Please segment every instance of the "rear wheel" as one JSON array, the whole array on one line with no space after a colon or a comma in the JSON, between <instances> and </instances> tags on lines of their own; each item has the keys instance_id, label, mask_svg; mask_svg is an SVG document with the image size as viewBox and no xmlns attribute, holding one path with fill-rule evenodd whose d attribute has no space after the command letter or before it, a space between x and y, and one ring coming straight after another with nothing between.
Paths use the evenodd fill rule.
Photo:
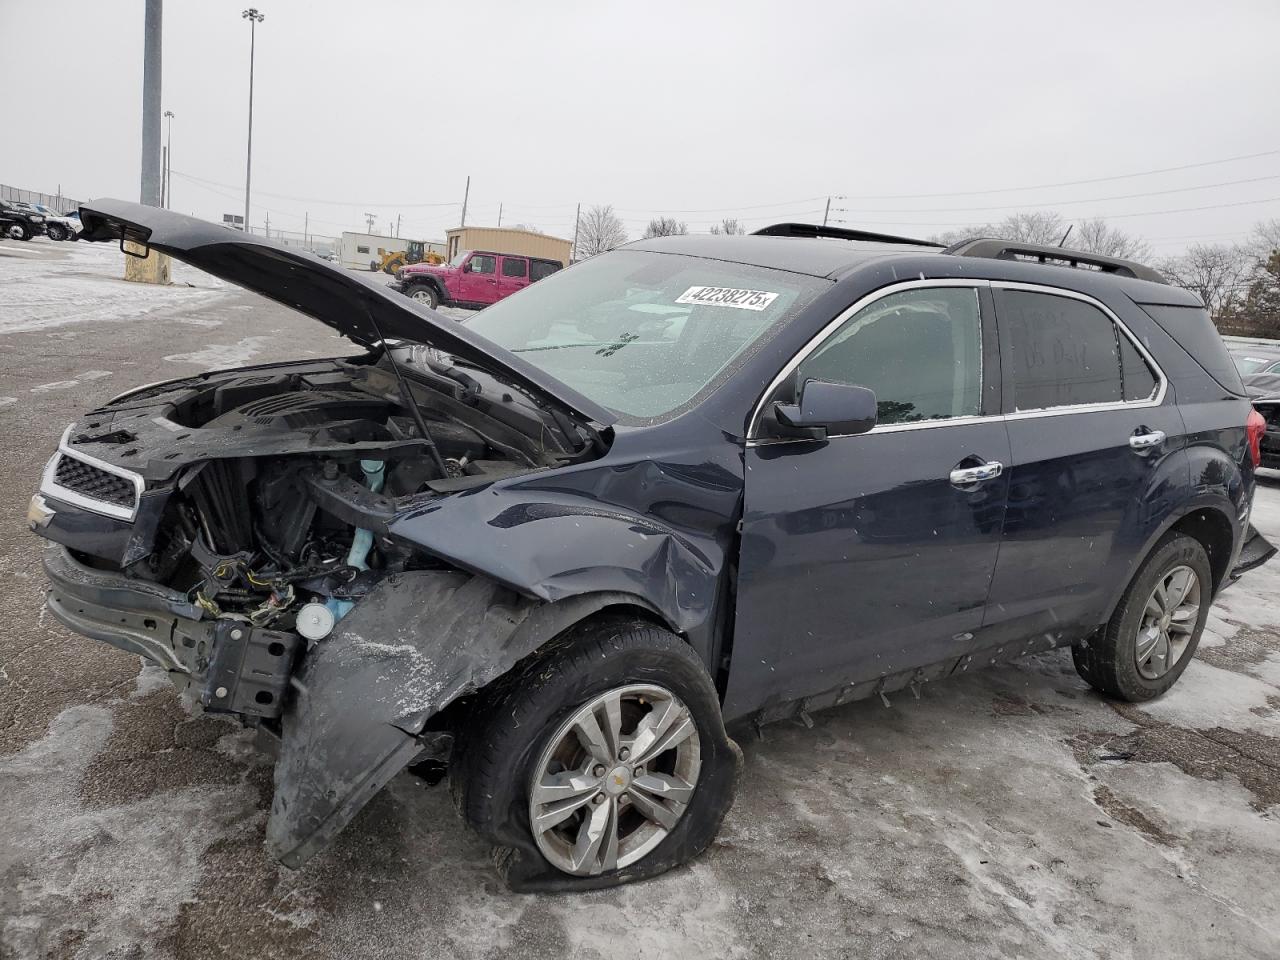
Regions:
<instances>
[{"instance_id":1,"label":"rear wheel","mask_svg":"<svg viewBox=\"0 0 1280 960\"><path fill-rule=\"evenodd\" d=\"M449 770L455 800L466 822L504 850L496 860L515 889L580 889L609 886L657 875L699 854L713 839L733 799L741 755L724 730L715 689L699 659L679 637L645 622L618 620L584 625L502 684L502 690L475 712Z\"/></svg>"},{"instance_id":2,"label":"rear wheel","mask_svg":"<svg viewBox=\"0 0 1280 960\"><path fill-rule=\"evenodd\" d=\"M411 287L408 293L409 297L424 304L433 309L437 308L439 304L439 299L437 293L431 286L424 284L418 284Z\"/></svg>"},{"instance_id":3,"label":"rear wheel","mask_svg":"<svg viewBox=\"0 0 1280 960\"><path fill-rule=\"evenodd\" d=\"M1162 540L1140 567L1106 626L1096 636L1073 648L1073 659L1080 676L1101 692L1131 702L1141 702L1163 694L1177 681L1191 659L1200 639L1212 599L1212 574L1207 554L1199 541L1183 534L1171 534Z\"/></svg>"}]
</instances>

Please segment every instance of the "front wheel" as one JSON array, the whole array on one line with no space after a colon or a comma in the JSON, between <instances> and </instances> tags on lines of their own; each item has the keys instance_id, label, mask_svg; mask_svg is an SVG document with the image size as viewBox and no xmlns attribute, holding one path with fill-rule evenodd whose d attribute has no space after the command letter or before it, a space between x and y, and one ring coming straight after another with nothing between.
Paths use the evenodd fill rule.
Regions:
<instances>
[{"instance_id":1,"label":"front wheel","mask_svg":"<svg viewBox=\"0 0 1280 960\"><path fill-rule=\"evenodd\" d=\"M17 223L11 233L19 240L24 241L29 241L33 235L31 230L25 223Z\"/></svg>"},{"instance_id":2,"label":"front wheel","mask_svg":"<svg viewBox=\"0 0 1280 960\"><path fill-rule=\"evenodd\" d=\"M741 761L739 750L725 732L714 687L700 660L679 637L644 622L621 620L587 624L555 643L555 651L537 658L502 683L502 691L479 708L449 770L458 809L470 825L506 852L499 860L509 884L517 890L563 890L605 887L654 876L695 857L712 841L731 804Z\"/></svg>"},{"instance_id":3,"label":"front wheel","mask_svg":"<svg viewBox=\"0 0 1280 960\"><path fill-rule=\"evenodd\" d=\"M408 293L409 297L433 309L437 308L439 304L439 298L435 290L431 286L423 284L419 284L411 287Z\"/></svg>"},{"instance_id":4,"label":"front wheel","mask_svg":"<svg viewBox=\"0 0 1280 960\"><path fill-rule=\"evenodd\" d=\"M58 224L50 224L48 228L48 235L51 240L56 241L61 241L66 239L64 228Z\"/></svg>"},{"instance_id":5,"label":"front wheel","mask_svg":"<svg viewBox=\"0 0 1280 960\"><path fill-rule=\"evenodd\" d=\"M1174 533L1161 540L1136 573L1109 621L1095 636L1073 648L1073 661L1080 676L1101 692L1131 702L1144 702L1165 693L1186 669L1198 645L1212 600L1212 574L1207 554L1201 543L1188 535Z\"/></svg>"}]
</instances>

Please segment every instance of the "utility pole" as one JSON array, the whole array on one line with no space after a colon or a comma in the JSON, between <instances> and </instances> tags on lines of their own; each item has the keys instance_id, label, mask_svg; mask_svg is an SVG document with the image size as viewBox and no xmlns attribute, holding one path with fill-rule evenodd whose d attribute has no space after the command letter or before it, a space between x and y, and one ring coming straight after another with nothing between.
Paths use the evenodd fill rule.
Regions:
<instances>
[{"instance_id":1,"label":"utility pole","mask_svg":"<svg viewBox=\"0 0 1280 960\"><path fill-rule=\"evenodd\" d=\"M367 212L364 215L367 222L367 233L372 235L376 216Z\"/></svg>"},{"instance_id":2,"label":"utility pole","mask_svg":"<svg viewBox=\"0 0 1280 960\"><path fill-rule=\"evenodd\" d=\"M163 195L163 201L162 205L166 208L171 208L171 178L172 156L171 143L172 123L175 113L170 110L166 110L163 116L167 122L164 170Z\"/></svg>"},{"instance_id":3,"label":"utility pole","mask_svg":"<svg viewBox=\"0 0 1280 960\"><path fill-rule=\"evenodd\" d=\"M265 220L265 235L267 239L270 239L269 214L267 210Z\"/></svg>"},{"instance_id":4,"label":"utility pole","mask_svg":"<svg viewBox=\"0 0 1280 960\"><path fill-rule=\"evenodd\" d=\"M143 111L140 203L158 207L161 203L161 146L160 142L161 126L162 26L162 0L146 0L144 28Z\"/></svg>"},{"instance_id":5,"label":"utility pole","mask_svg":"<svg viewBox=\"0 0 1280 960\"><path fill-rule=\"evenodd\" d=\"M397 214L396 229L395 235L398 240L401 235L401 214Z\"/></svg>"},{"instance_id":6,"label":"utility pole","mask_svg":"<svg viewBox=\"0 0 1280 960\"><path fill-rule=\"evenodd\" d=\"M824 210L824 214L822 226L825 227L827 226L830 209L831 197L828 195L826 202L826 206Z\"/></svg>"},{"instance_id":7,"label":"utility pole","mask_svg":"<svg viewBox=\"0 0 1280 960\"><path fill-rule=\"evenodd\" d=\"M310 247L309 238L309 210L304 213L304 246Z\"/></svg>"},{"instance_id":8,"label":"utility pole","mask_svg":"<svg viewBox=\"0 0 1280 960\"><path fill-rule=\"evenodd\" d=\"M581 204L578 202L575 214L575 223L574 236L571 249L571 261L577 261L577 247L579 232Z\"/></svg>"},{"instance_id":9,"label":"utility pole","mask_svg":"<svg viewBox=\"0 0 1280 960\"><path fill-rule=\"evenodd\" d=\"M163 0L146 0L144 11L144 49L142 107L142 149L140 167L140 203L158 207L163 203L162 192L163 187L161 133L162 35L162 14ZM152 250L147 256L129 256L125 258L125 280L161 284L169 283L169 261L167 256ZM125 249L141 254L134 244L126 244Z\"/></svg>"},{"instance_id":10,"label":"utility pole","mask_svg":"<svg viewBox=\"0 0 1280 960\"><path fill-rule=\"evenodd\" d=\"M256 9L252 7L242 12L242 18L249 20L251 25L251 49L249 83L248 131L247 149L245 205L244 221L245 230L249 232L250 216L250 201L251 179L253 98L255 46L256 46L256 25L264 20L265 16Z\"/></svg>"},{"instance_id":11,"label":"utility pole","mask_svg":"<svg viewBox=\"0 0 1280 960\"><path fill-rule=\"evenodd\" d=\"M460 226L465 226L469 195L470 175L467 176Z\"/></svg>"},{"instance_id":12,"label":"utility pole","mask_svg":"<svg viewBox=\"0 0 1280 960\"><path fill-rule=\"evenodd\" d=\"M500 202L500 206L497 223L497 227L501 227L504 203Z\"/></svg>"}]
</instances>

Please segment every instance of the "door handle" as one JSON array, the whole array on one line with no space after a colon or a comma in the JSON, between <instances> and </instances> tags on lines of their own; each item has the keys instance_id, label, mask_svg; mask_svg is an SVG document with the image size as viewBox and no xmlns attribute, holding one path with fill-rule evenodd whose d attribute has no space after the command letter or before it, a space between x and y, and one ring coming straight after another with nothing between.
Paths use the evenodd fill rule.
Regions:
<instances>
[{"instance_id":1,"label":"door handle","mask_svg":"<svg viewBox=\"0 0 1280 960\"><path fill-rule=\"evenodd\" d=\"M1128 443L1133 450L1141 452L1160 446L1166 439L1166 433L1157 429L1150 432L1136 433L1128 439Z\"/></svg>"},{"instance_id":2,"label":"door handle","mask_svg":"<svg viewBox=\"0 0 1280 960\"><path fill-rule=\"evenodd\" d=\"M959 467L952 470L949 475L950 483L955 486L967 486L999 477L1003 471L1003 463L996 461L989 461L980 465L969 467Z\"/></svg>"}]
</instances>

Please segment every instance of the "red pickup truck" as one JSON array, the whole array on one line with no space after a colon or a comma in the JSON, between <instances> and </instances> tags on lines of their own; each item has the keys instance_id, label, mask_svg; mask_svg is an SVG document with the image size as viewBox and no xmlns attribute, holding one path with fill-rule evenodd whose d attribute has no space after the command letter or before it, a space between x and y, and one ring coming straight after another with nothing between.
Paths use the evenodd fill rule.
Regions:
<instances>
[{"instance_id":1,"label":"red pickup truck","mask_svg":"<svg viewBox=\"0 0 1280 960\"><path fill-rule=\"evenodd\" d=\"M446 265L417 264L405 266L398 271L391 287L434 308L442 305L479 309L498 301L563 268L561 261L519 255L480 251L461 251Z\"/></svg>"}]
</instances>

